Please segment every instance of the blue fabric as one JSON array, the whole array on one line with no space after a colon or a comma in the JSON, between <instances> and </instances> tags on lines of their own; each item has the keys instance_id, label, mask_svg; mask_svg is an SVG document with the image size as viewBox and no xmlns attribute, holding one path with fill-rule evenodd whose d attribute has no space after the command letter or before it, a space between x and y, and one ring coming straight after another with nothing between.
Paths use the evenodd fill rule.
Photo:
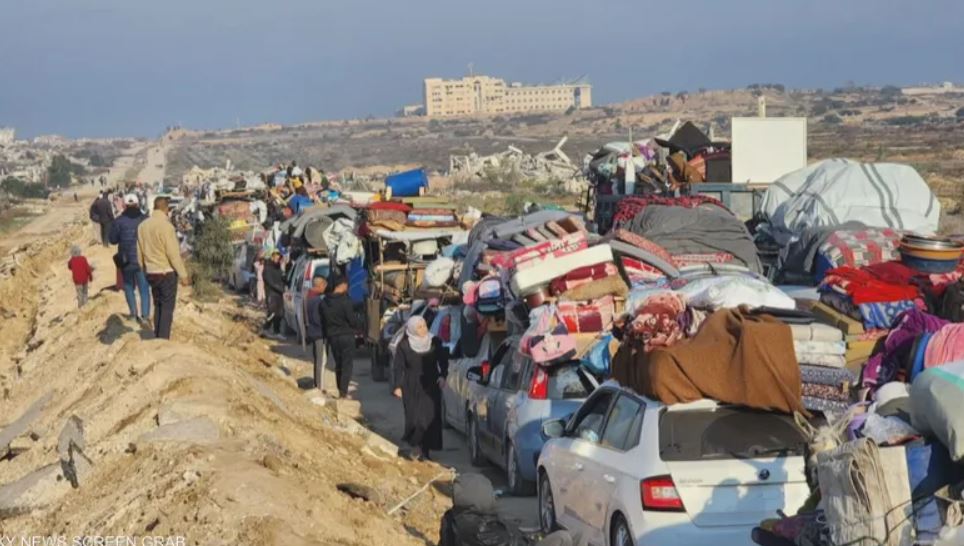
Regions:
<instances>
[{"instance_id":1,"label":"blue fabric","mask_svg":"<svg viewBox=\"0 0 964 546\"><path fill-rule=\"evenodd\" d=\"M916 304L910 300L880 303L861 304L858 306L865 329L891 329L896 318L905 311L911 310L916 308Z\"/></svg>"},{"instance_id":2,"label":"blue fabric","mask_svg":"<svg viewBox=\"0 0 964 546\"><path fill-rule=\"evenodd\" d=\"M302 211L313 206L313 202L310 197L304 195L296 194L289 201L288 205L296 216L298 214Z\"/></svg>"},{"instance_id":3,"label":"blue fabric","mask_svg":"<svg viewBox=\"0 0 964 546\"><path fill-rule=\"evenodd\" d=\"M118 251L125 259L129 268L139 268L137 249L137 231L139 226L147 217L143 215L140 211L135 209L135 212L128 212L127 210L112 223L108 238L110 243L118 245Z\"/></svg>"},{"instance_id":4,"label":"blue fabric","mask_svg":"<svg viewBox=\"0 0 964 546\"><path fill-rule=\"evenodd\" d=\"M830 259L823 255L818 253L816 257L816 261L814 267L814 281L818 284L822 282L828 271L836 267L836 265L832 263Z\"/></svg>"},{"instance_id":5,"label":"blue fabric","mask_svg":"<svg viewBox=\"0 0 964 546\"><path fill-rule=\"evenodd\" d=\"M909 480L914 504L914 524L917 531L918 543L927 544L935 542L943 524L938 502L932 495L945 486L959 481L962 471L954 465L946 448L938 442L930 442L918 441L905 446Z\"/></svg>"},{"instance_id":6,"label":"blue fabric","mask_svg":"<svg viewBox=\"0 0 964 546\"><path fill-rule=\"evenodd\" d=\"M347 271L349 282L349 296L352 301L356 303L360 303L367 299L369 292L367 280L368 280L368 274L361 256L350 261L347 267Z\"/></svg>"},{"instance_id":7,"label":"blue fabric","mask_svg":"<svg viewBox=\"0 0 964 546\"><path fill-rule=\"evenodd\" d=\"M612 356L609 349L610 343L613 338L612 334L607 334L598 341L586 355L582 360L582 365L595 375L602 377L608 377L610 374L611 360Z\"/></svg>"},{"instance_id":8,"label":"blue fabric","mask_svg":"<svg viewBox=\"0 0 964 546\"><path fill-rule=\"evenodd\" d=\"M917 350L914 357L910 380L911 382L924 370L926 349L930 340L934 334L933 332L925 332L920 336L920 340L918 343Z\"/></svg>"},{"instance_id":9,"label":"blue fabric","mask_svg":"<svg viewBox=\"0 0 964 546\"><path fill-rule=\"evenodd\" d=\"M145 273L137 266L125 269L122 273L125 298L129 308L130 317L150 318L151 306L151 299L150 288ZM138 316L137 309L137 305L135 293L135 286L141 299L141 312Z\"/></svg>"}]
</instances>

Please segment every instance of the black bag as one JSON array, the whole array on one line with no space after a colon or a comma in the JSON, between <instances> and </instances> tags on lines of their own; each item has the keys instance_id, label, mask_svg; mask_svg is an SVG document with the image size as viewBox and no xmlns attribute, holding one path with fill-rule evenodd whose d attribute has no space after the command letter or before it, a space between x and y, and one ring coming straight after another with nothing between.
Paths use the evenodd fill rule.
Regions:
<instances>
[{"instance_id":1,"label":"black bag","mask_svg":"<svg viewBox=\"0 0 964 546\"><path fill-rule=\"evenodd\" d=\"M122 270L126 268L129 264L126 256L120 252L118 252L113 255L113 260L117 268Z\"/></svg>"},{"instance_id":2,"label":"black bag","mask_svg":"<svg viewBox=\"0 0 964 546\"><path fill-rule=\"evenodd\" d=\"M451 508L443 516L441 524L439 546L530 546L531 542L524 536L511 528L496 515L468 509Z\"/></svg>"}]
</instances>

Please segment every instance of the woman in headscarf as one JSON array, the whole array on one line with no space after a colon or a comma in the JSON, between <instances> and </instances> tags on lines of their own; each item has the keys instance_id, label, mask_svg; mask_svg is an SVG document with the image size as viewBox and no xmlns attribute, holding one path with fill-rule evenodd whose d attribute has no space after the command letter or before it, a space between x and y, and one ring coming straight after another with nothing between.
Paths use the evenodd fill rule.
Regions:
<instances>
[{"instance_id":1,"label":"woman in headscarf","mask_svg":"<svg viewBox=\"0 0 964 546\"><path fill-rule=\"evenodd\" d=\"M402 399L405 413L405 426L403 440L413 447L412 459L428 459L430 450L442 449L442 431L441 398L448 371L448 353L440 340L430 335L425 319L420 316L413 316L407 321L405 338L398 344L393 361L396 380L394 395Z\"/></svg>"}]
</instances>

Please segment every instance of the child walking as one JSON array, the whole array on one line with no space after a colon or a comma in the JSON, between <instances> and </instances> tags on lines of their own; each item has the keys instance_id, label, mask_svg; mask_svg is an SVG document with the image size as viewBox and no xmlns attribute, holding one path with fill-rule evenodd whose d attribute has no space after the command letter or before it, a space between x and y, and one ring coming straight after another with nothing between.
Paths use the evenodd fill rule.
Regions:
<instances>
[{"instance_id":1,"label":"child walking","mask_svg":"<svg viewBox=\"0 0 964 546\"><path fill-rule=\"evenodd\" d=\"M82 308L88 301L88 286L92 279L93 268L82 254L81 248L77 245L71 246L71 257L68 263L68 269L72 272L72 276L76 291L78 302L78 306Z\"/></svg>"}]
</instances>

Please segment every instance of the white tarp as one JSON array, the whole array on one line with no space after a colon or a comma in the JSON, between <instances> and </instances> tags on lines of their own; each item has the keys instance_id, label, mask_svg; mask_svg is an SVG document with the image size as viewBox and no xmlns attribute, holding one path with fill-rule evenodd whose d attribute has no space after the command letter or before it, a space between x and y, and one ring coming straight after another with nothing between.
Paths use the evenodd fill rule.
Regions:
<instances>
[{"instance_id":1,"label":"white tarp","mask_svg":"<svg viewBox=\"0 0 964 546\"><path fill-rule=\"evenodd\" d=\"M811 228L830 227L852 221L861 222L869 227L890 228L930 235L937 231L940 217L940 203L920 175L911 166L885 163L867 164L845 159L832 159L816 163L782 177L770 185L764 197L761 211L768 221L771 232L781 244Z\"/></svg>"}]
</instances>

